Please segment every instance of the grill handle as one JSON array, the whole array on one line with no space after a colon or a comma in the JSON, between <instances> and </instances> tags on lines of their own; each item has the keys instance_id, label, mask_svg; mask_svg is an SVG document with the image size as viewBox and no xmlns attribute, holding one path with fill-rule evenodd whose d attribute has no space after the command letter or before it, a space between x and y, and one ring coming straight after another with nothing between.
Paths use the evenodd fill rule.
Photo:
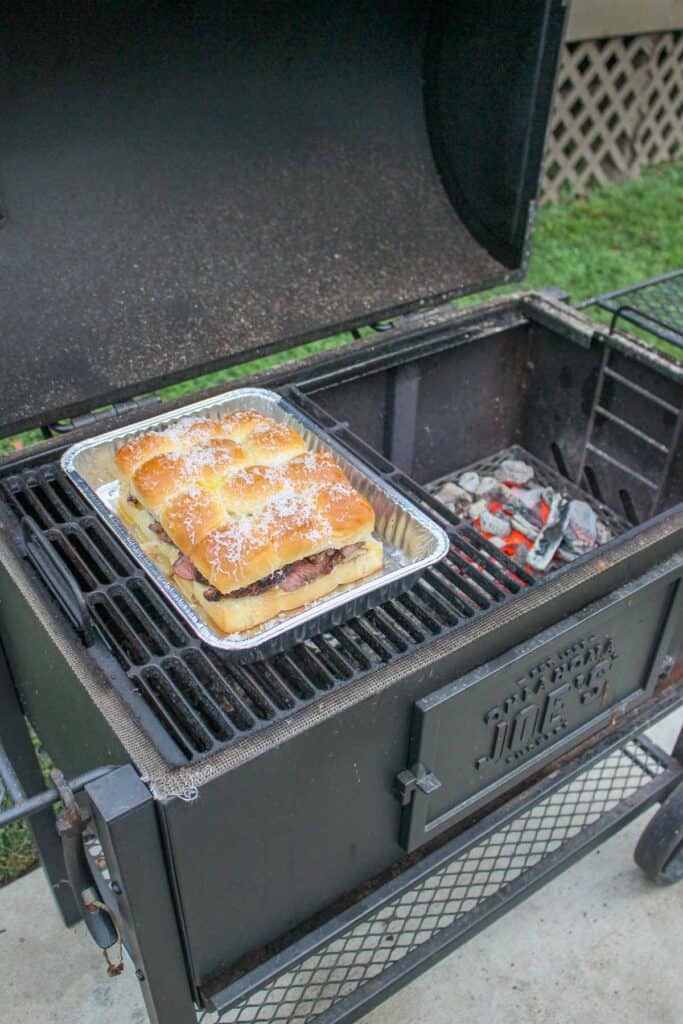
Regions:
<instances>
[{"instance_id":1,"label":"grill handle","mask_svg":"<svg viewBox=\"0 0 683 1024\"><path fill-rule=\"evenodd\" d=\"M95 640L95 629L86 601L73 576L58 556L47 537L32 517L26 515L22 520L22 531L27 557L31 564L58 602L70 621L81 636L86 646L91 646Z\"/></svg>"},{"instance_id":2,"label":"grill handle","mask_svg":"<svg viewBox=\"0 0 683 1024\"><path fill-rule=\"evenodd\" d=\"M83 919L95 943L102 949L109 949L119 941L118 933L110 913L100 899L95 881L88 863L83 843L83 834L90 820L90 814L80 806L61 772L53 768L51 776L65 809L57 818L57 830L61 841L67 877Z\"/></svg>"}]
</instances>

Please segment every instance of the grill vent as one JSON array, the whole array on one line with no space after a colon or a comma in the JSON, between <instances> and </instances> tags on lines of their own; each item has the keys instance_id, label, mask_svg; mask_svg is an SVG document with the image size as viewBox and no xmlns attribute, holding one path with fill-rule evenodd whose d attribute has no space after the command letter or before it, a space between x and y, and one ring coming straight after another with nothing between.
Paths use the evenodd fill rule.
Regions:
<instances>
[{"instance_id":1,"label":"grill vent","mask_svg":"<svg viewBox=\"0 0 683 1024\"><path fill-rule=\"evenodd\" d=\"M452 546L445 560L428 570L408 592L328 632L269 659L243 666L223 662L219 653L202 645L189 631L77 493L55 463L48 463L0 480L3 499L20 520L30 516L77 583L99 636L103 639L123 671L122 680L111 682L143 698L155 727L163 729L166 754L170 738L177 749L179 763L197 760L301 708L315 699L455 628L534 583L533 578L505 557L402 474L393 474L393 481L433 515L437 514L451 534ZM159 742L154 729L147 728L152 740Z\"/></svg>"}]
</instances>

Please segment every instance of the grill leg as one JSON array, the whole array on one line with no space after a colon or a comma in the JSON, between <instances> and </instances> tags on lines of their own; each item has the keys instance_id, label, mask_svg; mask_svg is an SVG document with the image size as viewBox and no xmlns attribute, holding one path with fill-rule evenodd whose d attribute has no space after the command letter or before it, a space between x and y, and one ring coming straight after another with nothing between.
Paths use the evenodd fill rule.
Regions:
<instances>
[{"instance_id":1,"label":"grill leg","mask_svg":"<svg viewBox=\"0 0 683 1024\"><path fill-rule=\"evenodd\" d=\"M111 903L123 942L133 961L151 1024L196 1024L196 1015L164 853L155 801L130 764L115 770L86 787L96 830L110 874Z\"/></svg>"},{"instance_id":2,"label":"grill leg","mask_svg":"<svg viewBox=\"0 0 683 1024\"><path fill-rule=\"evenodd\" d=\"M676 759L683 765L683 726L680 731L672 752L672 756Z\"/></svg>"},{"instance_id":3,"label":"grill leg","mask_svg":"<svg viewBox=\"0 0 683 1024\"><path fill-rule=\"evenodd\" d=\"M27 797L37 795L46 788L13 682L5 653L0 642L0 737L19 781ZM49 808L31 817L28 824L59 911L66 925L71 926L81 920L79 910L66 879L66 875L60 840L56 830L53 810Z\"/></svg>"}]
</instances>

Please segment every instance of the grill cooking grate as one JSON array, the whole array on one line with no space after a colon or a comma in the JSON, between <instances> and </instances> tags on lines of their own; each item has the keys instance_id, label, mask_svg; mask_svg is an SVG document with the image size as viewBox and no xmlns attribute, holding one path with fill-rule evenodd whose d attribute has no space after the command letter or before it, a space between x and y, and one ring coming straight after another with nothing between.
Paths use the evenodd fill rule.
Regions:
<instances>
[{"instance_id":1,"label":"grill cooking grate","mask_svg":"<svg viewBox=\"0 0 683 1024\"><path fill-rule=\"evenodd\" d=\"M325 694L462 625L534 583L534 579L419 486L399 472L391 472L391 481L446 527L453 543L445 560L427 570L411 590L334 629L268 659L242 666L222 661L220 653L201 644L96 517L55 463L50 462L13 474L0 481L2 496L19 519L31 518L60 561L68 569L84 599L84 612L123 670L111 682L134 709L143 700L146 712L139 716L144 729L172 764L198 760L294 712Z\"/></svg>"}]
</instances>

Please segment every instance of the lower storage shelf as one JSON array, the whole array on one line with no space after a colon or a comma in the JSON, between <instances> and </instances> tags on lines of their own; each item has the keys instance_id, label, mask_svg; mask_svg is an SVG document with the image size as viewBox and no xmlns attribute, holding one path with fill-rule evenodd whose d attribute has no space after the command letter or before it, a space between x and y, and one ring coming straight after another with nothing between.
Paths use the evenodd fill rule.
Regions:
<instances>
[{"instance_id":1,"label":"lower storage shelf","mask_svg":"<svg viewBox=\"0 0 683 1024\"><path fill-rule=\"evenodd\" d=\"M527 896L669 792L683 776L683 767L643 736L635 734L615 745L615 739L564 766L374 891L253 970L205 998L208 1006L224 1024L325 1024L353 1020Z\"/></svg>"}]
</instances>

